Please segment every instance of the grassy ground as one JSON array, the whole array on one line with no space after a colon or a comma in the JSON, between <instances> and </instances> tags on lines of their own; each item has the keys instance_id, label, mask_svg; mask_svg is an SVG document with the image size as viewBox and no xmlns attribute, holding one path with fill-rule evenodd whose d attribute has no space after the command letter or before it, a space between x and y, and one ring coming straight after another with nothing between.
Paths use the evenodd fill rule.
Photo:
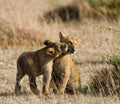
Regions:
<instances>
[{"instance_id":1,"label":"grassy ground","mask_svg":"<svg viewBox=\"0 0 120 104\"><path fill-rule=\"evenodd\" d=\"M32 94L30 90L27 75L23 80L22 84L23 88L20 96L16 96L14 93L15 82L16 72L16 61L21 52L28 50L33 50L37 49L41 47L41 42L45 39L59 40L58 36L59 30L66 34L71 34L76 37L81 38L81 42L76 48L76 52L73 56L73 58L78 64L80 72L82 85L87 85L91 77L95 74L94 72L104 69L114 67L103 61L102 57L105 53L105 55L110 54L114 52L119 49L120 39L120 22L112 22L102 21L86 20L85 23L78 22L62 23L58 23L58 22L47 24L45 21L38 18L38 13L42 18L42 14L46 11L55 7L59 5L64 5L64 0L60 0L56 1L52 0L52 2L49 0L40 1L36 0L31 0L27 3L23 0L20 2L16 0L11 1L7 0L0 0L0 29L3 31L0 31L0 37L2 40L7 38L7 40L14 38L13 42L6 43L4 40L0 45L0 104L39 104L37 103L45 104L49 103L50 104L65 104L63 103L72 104L120 104L120 99L116 96L109 96L105 97L101 95L96 97L90 94L85 95L81 94L71 96L66 94L64 95L55 95L52 93L48 96L43 96L40 92L40 98L38 98ZM41 90L42 83L41 82L42 77L39 77L37 81L38 87ZM21 38L26 40L21 40L22 45L16 46L18 37L23 37ZM36 40L32 38L37 37L41 41L36 44ZM65 4L69 3L73 0L66 0ZM28 40L29 35L33 40ZM14 36L9 35L14 33ZM22 5L26 3L26 6ZM38 22L38 20L41 21L43 22ZM5 46L4 48L4 44L6 44ZM14 45L11 44L14 43Z\"/></svg>"},{"instance_id":2,"label":"grassy ground","mask_svg":"<svg viewBox=\"0 0 120 104\"><path fill-rule=\"evenodd\" d=\"M10 103L10 104L14 103L18 104L25 103L25 104L30 103L53 103L55 104L60 103L60 104L64 103L75 104L73 103L80 104L95 104L99 103L100 104L108 104L106 103L113 104L119 104L120 101L117 96L113 96L103 97L102 95L98 97L95 97L89 94L85 95L80 94L76 96L76 95L71 96L69 95L55 95L51 93L49 97L46 97L41 95L41 98L38 98L33 95L29 89L29 85L27 77L25 77L22 84L23 86L22 94L20 96L16 96L14 93L15 80L16 72L16 62L17 58L21 52L28 50L32 50L36 49L41 46L27 47L27 48L22 46L16 47L10 47L7 49L0 49L0 70L1 68L0 75L0 103L5 104L3 103L7 104ZM62 24L52 24L52 27L56 27L56 35L59 30L59 29L66 33L67 33L75 34L75 36L82 39L82 42L78 45L76 49L76 53L73 56L74 60L77 62L81 73L81 77L82 85L88 84L89 81L91 76L93 76L95 71L97 70L101 70L103 69L112 67L113 66L109 65L103 61L103 63L101 57L103 54L107 54L113 52L118 48L119 48L119 44L120 40L119 35L115 35L111 30L107 30L104 26L107 26L104 24L99 25L95 24L86 24L81 26L74 27L73 25L69 25L68 29L67 27ZM38 78L38 86L40 90L42 85L41 81L41 78ZM117 29L116 25L111 25L112 27L110 28L114 28ZM103 28L99 27L103 26ZM49 32L49 30L47 27L46 30L47 28ZM53 34L55 34L54 31ZM56 37L58 37L57 34Z\"/></svg>"}]
</instances>

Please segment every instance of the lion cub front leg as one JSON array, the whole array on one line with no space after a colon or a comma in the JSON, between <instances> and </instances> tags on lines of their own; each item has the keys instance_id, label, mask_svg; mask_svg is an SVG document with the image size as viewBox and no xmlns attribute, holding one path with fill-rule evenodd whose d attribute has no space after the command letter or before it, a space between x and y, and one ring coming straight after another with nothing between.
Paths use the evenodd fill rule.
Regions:
<instances>
[{"instance_id":1,"label":"lion cub front leg","mask_svg":"<svg viewBox=\"0 0 120 104\"><path fill-rule=\"evenodd\" d=\"M39 95L39 91L37 87L36 81L36 77L32 75L29 75L29 79L30 83L29 81L30 85L30 88L32 92L36 95Z\"/></svg>"},{"instance_id":2,"label":"lion cub front leg","mask_svg":"<svg viewBox=\"0 0 120 104\"><path fill-rule=\"evenodd\" d=\"M62 79L61 84L60 82L59 90L61 94L64 94L66 86L70 76L70 72L68 71L69 72L65 72L63 76L64 76Z\"/></svg>"},{"instance_id":3,"label":"lion cub front leg","mask_svg":"<svg viewBox=\"0 0 120 104\"><path fill-rule=\"evenodd\" d=\"M49 94L49 90L51 78L52 68L49 67L44 73L43 78L43 92L46 96L47 95Z\"/></svg>"}]
</instances>

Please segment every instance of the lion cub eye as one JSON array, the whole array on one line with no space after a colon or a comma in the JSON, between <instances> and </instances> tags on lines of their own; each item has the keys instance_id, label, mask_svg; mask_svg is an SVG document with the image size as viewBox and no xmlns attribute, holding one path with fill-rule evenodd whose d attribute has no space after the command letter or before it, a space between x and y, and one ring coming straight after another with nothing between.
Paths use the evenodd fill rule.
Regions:
<instances>
[{"instance_id":1,"label":"lion cub eye","mask_svg":"<svg viewBox=\"0 0 120 104\"><path fill-rule=\"evenodd\" d=\"M70 40L68 43L72 45L73 44Z\"/></svg>"}]
</instances>

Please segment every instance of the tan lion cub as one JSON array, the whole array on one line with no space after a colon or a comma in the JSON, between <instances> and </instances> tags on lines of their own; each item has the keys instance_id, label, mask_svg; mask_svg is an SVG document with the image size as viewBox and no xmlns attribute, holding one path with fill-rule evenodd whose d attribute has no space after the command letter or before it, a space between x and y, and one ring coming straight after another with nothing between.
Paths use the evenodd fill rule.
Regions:
<instances>
[{"instance_id":1,"label":"tan lion cub","mask_svg":"<svg viewBox=\"0 0 120 104\"><path fill-rule=\"evenodd\" d=\"M79 91L81 87L80 76L79 70L77 66L73 60L72 59L71 55L75 50L75 46L78 42L79 40L74 38L74 37L66 35L66 36L62 33L60 31L59 35L60 39L60 42L65 43L68 45L68 51L64 54L61 55L54 60L53 68L52 77L53 81L55 84L54 86L53 83L52 84L53 86L51 87L55 87L55 85L56 85L58 89L61 92L59 93L64 93L65 90L68 93L74 94L78 89Z\"/></svg>"},{"instance_id":2,"label":"tan lion cub","mask_svg":"<svg viewBox=\"0 0 120 104\"><path fill-rule=\"evenodd\" d=\"M19 57L17 61L17 70L16 81L15 92L18 93L20 92L21 87L20 82L22 78L26 75L28 75L29 76L30 88L33 93L37 95L39 94L39 91L36 84L36 77L43 74L43 93L47 95L48 93L49 95L49 85L50 83L52 70L53 60L60 55L65 53L66 52L68 48L66 44L58 42L53 42L49 40L45 40L47 41L44 41L44 45L45 45L47 46L43 48L35 51L31 51L22 53Z\"/></svg>"}]
</instances>

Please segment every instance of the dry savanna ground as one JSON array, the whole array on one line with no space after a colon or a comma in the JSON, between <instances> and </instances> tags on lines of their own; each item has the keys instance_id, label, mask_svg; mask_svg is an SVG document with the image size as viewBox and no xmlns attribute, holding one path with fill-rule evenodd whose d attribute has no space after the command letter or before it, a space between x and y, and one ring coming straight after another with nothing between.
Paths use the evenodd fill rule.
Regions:
<instances>
[{"instance_id":1,"label":"dry savanna ground","mask_svg":"<svg viewBox=\"0 0 120 104\"><path fill-rule=\"evenodd\" d=\"M81 39L81 43L77 46L76 47L76 52L72 55L74 60L75 60L78 65L80 72L82 85L88 85L89 87L89 82L91 78L91 76L94 76L96 70L97 71L112 68L113 66L107 63L103 60L103 56L106 55L111 54L117 51L120 47L119 48L120 42L120 22L115 22L99 21L89 20L85 20L85 23L77 22L64 23L60 22L54 22L49 24L44 21L40 20L40 23L37 22L36 15L38 14L42 17L42 13L54 7L58 6L58 4L64 5L64 0L58 0L58 2L54 2L54 0L50 1L51 0L43 0L39 1L35 0L30 0L30 2L26 2L24 1L26 0L21 0L21 2L13 0L13 2L8 0L0 0L0 23L1 25L5 24L2 28L6 26L8 28L9 27L13 28L11 30L13 34L23 35L22 30L26 32L30 31L30 36L32 33L36 33L35 37L40 38L40 40L49 39L51 39L57 41L59 40L58 35L59 31L61 31L65 33L66 34L71 34L76 37ZM40 97L38 98L30 92L28 78L26 75L21 84L23 86L21 94L17 96L14 92L16 72L16 61L19 55L24 51L37 49L41 47L41 44L37 43L38 44L34 43L35 39L34 41L30 41L26 43L26 40L22 45L18 45L12 46L7 43L8 44L7 48L3 46L3 42L0 46L0 104L119 104L120 100L118 96L116 95L102 96L104 95L95 96L91 94L90 93L90 92L85 95L81 94L75 95L70 95L66 94L62 95L58 94L59 95L54 95L52 92L49 96L45 96L40 93ZM40 76L37 80L38 88L39 88L41 92L42 82L42 76ZM2 38L6 38L6 34L5 37L4 37L3 32L3 30L0 34L0 36L3 36ZM73 0L66 0L65 4L69 3ZM26 3L28 4L25 6L22 5ZM23 44L29 44L31 44L26 46L26 45ZM11 32L8 29L7 32ZM19 29L19 32L16 30ZM34 9L31 8L34 7ZM43 8L46 7L48 8Z\"/></svg>"}]
</instances>

